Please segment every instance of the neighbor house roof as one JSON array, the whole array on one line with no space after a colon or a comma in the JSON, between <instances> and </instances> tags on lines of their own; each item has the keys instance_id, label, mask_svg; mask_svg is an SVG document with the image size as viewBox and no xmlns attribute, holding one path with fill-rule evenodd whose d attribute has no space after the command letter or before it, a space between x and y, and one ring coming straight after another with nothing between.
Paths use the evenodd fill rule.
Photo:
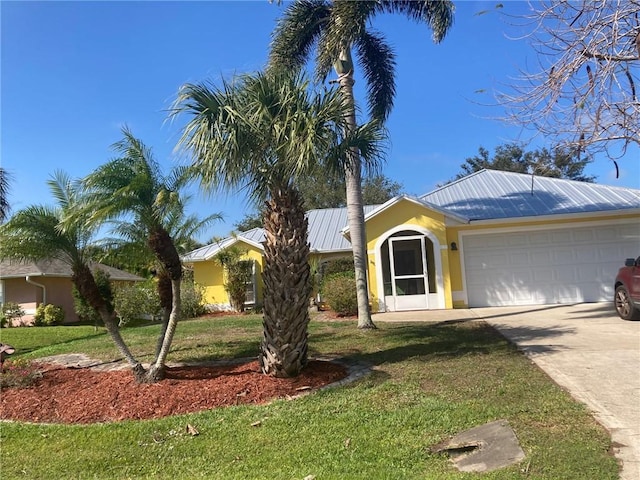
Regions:
<instances>
[{"instance_id":1,"label":"neighbor house roof","mask_svg":"<svg viewBox=\"0 0 640 480\"><path fill-rule=\"evenodd\" d=\"M420 199L438 206L442 209L474 221L547 215L589 213L640 208L640 190L598 184L509 172L490 170L481 170L424 195Z\"/></svg>"},{"instance_id":2,"label":"neighbor house roof","mask_svg":"<svg viewBox=\"0 0 640 480\"><path fill-rule=\"evenodd\" d=\"M66 263L57 259L51 259L29 262L5 259L0 262L0 279L19 278L29 276L38 276L63 277L70 278L72 275L71 267ZM91 269L99 269L109 274L110 280L125 281L140 281L145 280L138 276L122 270L99 263L93 263Z\"/></svg>"},{"instance_id":3,"label":"neighbor house roof","mask_svg":"<svg viewBox=\"0 0 640 480\"><path fill-rule=\"evenodd\" d=\"M461 223L486 220L495 220L547 215L588 213L640 209L640 190L524 174L491 170L481 170L437 189L418 198L407 196L398 196L381 205L364 206L365 219L369 219L404 199L438 212ZM347 208L333 208L329 209L311 210L307 213L309 225L309 242L312 253L351 251L351 245L344 235L348 231ZM188 262L209 260L216 253L239 240L249 241L261 247L265 234L260 227L248 231L190 252L182 260Z\"/></svg>"}]
</instances>

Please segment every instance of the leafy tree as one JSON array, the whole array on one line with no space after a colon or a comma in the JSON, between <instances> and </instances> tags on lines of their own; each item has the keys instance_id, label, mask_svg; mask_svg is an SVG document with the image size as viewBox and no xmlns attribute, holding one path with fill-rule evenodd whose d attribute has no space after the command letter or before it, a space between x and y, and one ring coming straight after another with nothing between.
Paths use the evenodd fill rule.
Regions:
<instances>
[{"instance_id":1,"label":"leafy tree","mask_svg":"<svg viewBox=\"0 0 640 480\"><path fill-rule=\"evenodd\" d=\"M277 25L274 33L269 60L270 68L299 70L307 63L315 45L316 49L316 77L324 82L332 68L338 76L337 81L343 96L345 121L345 130L350 133L357 128L356 107L353 90L355 65L352 58L352 48L356 49L359 62L363 69L367 84L369 113L373 119L384 121L391 110L395 94L394 71L394 54L382 35L372 30L371 23L377 15L385 13L400 13L413 20L425 23L432 29L434 41L441 42L452 23L454 7L451 1L402 1L298 0L289 5ZM358 328L374 328L369 304L367 278L367 258L362 191L362 171L360 155L356 147L348 151L344 169L349 228L354 258L358 304Z\"/></svg>"},{"instance_id":2,"label":"leafy tree","mask_svg":"<svg viewBox=\"0 0 640 480\"><path fill-rule=\"evenodd\" d=\"M466 159L461 166L462 171L456 175L455 180L483 169L490 169L520 173L533 173L540 176L568 179L587 182L593 182L596 177L583 175L583 171L590 160L580 158L578 152L561 147L557 147L551 151L545 148L527 152L519 145L512 143L496 147L495 154L491 157L489 151L480 146L478 155Z\"/></svg>"},{"instance_id":3,"label":"leafy tree","mask_svg":"<svg viewBox=\"0 0 640 480\"><path fill-rule=\"evenodd\" d=\"M611 160L623 156L630 146L640 147L640 103L638 99L640 84L640 41L638 17L640 6L637 0L615 0L603 2L575 2L567 0L545 0L530 3L530 12L525 16L523 24L531 26L531 31L526 38L538 56L537 68L524 70L506 91L498 93L499 99L507 108L509 121L534 131L569 150L594 154L604 152Z\"/></svg>"},{"instance_id":4,"label":"leafy tree","mask_svg":"<svg viewBox=\"0 0 640 480\"><path fill-rule=\"evenodd\" d=\"M302 196L306 210L332 208L342 208L346 206L346 188L344 180L340 175L332 176L318 172L317 174L305 176L297 181L297 186ZM380 174L365 177L362 190L364 205L370 205L381 204L401 193L402 185ZM234 224L236 230L242 232L253 228L262 226L262 215L258 212L246 213L242 220Z\"/></svg>"},{"instance_id":5,"label":"leafy tree","mask_svg":"<svg viewBox=\"0 0 640 480\"><path fill-rule=\"evenodd\" d=\"M376 175L366 178L363 187L363 201L365 205L372 205L381 204L397 196L401 193L403 186L399 183L390 179L383 175Z\"/></svg>"},{"instance_id":6,"label":"leafy tree","mask_svg":"<svg viewBox=\"0 0 640 480\"><path fill-rule=\"evenodd\" d=\"M5 224L0 227L0 258L12 258L22 260L35 261L43 259L58 259L70 266L72 273L72 282L83 297L98 312L114 342L131 367L137 379L141 379L145 369L133 356L121 336L116 323L112 304L102 296L90 267L92 249L90 245L100 224L88 222L87 212L84 208L86 201L78 182L72 180L63 172L57 172L48 184L57 203L57 207L34 205L19 211Z\"/></svg>"},{"instance_id":7,"label":"leafy tree","mask_svg":"<svg viewBox=\"0 0 640 480\"><path fill-rule=\"evenodd\" d=\"M308 209L341 208L346 206L346 185L344 179L339 176L328 176L319 174L311 175L300 180L299 187L305 201L305 205ZM364 205L381 204L398 195L402 189L402 185L380 174L372 174L364 178L362 188L362 196Z\"/></svg>"},{"instance_id":8,"label":"leafy tree","mask_svg":"<svg viewBox=\"0 0 640 480\"><path fill-rule=\"evenodd\" d=\"M245 75L219 87L209 84L187 84L180 89L173 114L183 112L191 115L178 144L192 154L192 170L204 188L235 188L246 189L254 201L264 200L265 260L263 279L265 288L263 326L260 362L263 373L281 377L296 376L307 363L310 281L309 250L304 203L295 183L301 176L322 164L335 171L343 166L339 163L348 147L357 146L371 158L376 158L381 133L377 124L365 125L341 143L339 133L344 125L343 100L335 89L321 94L308 91L308 83L300 75L273 71L267 74Z\"/></svg>"},{"instance_id":9,"label":"leafy tree","mask_svg":"<svg viewBox=\"0 0 640 480\"><path fill-rule=\"evenodd\" d=\"M262 227L263 225L262 212L252 212L250 213L246 213L244 217L239 221L234 224L235 229L240 232L244 232L250 230L254 228Z\"/></svg>"},{"instance_id":10,"label":"leafy tree","mask_svg":"<svg viewBox=\"0 0 640 480\"><path fill-rule=\"evenodd\" d=\"M163 327L154 361L143 381L156 382L163 378L166 360L181 312L181 293L182 267L176 242L177 232L170 232L177 219L184 220L184 212L179 191L186 181L182 170L176 168L165 177L151 151L125 127L122 132L124 138L112 147L122 156L104 164L83 180L88 197L87 209L92 212L91 218L100 222L120 218L133 219L130 223L120 222L116 229L119 237L135 241L139 252L143 251L140 240L143 234L146 239L146 245L156 258L159 265L157 277L161 304L164 311L170 313L163 316Z\"/></svg>"}]
</instances>

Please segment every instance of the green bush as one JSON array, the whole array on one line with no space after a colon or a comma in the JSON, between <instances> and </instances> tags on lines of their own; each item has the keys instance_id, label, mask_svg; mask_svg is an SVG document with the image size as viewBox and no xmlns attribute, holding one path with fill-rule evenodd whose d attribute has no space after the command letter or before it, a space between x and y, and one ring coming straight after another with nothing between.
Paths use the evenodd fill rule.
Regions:
<instances>
[{"instance_id":1,"label":"green bush","mask_svg":"<svg viewBox=\"0 0 640 480\"><path fill-rule=\"evenodd\" d=\"M25 312L19 304L14 302L7 302L2 305L2 310L0 314L0 327L3 328L11 325L11 321L15 319L21 319L25 314Z\"/></svg>"},{"instance_id":2,"label":"green bush","mask_svg":"<svg viewBox=\"0 0 640 480\"><path fill-rule=\"evenodd\" d=\"M156 282L152 279L130 285L116 285L113 302L115 311L121 325L150 316L154 318L162 314ZM181 282L181 318L192 318L200 316L207 312L204 302L204 288L193 282L189 277Z\"/></svg>"},{"instance_id":3,"label":"green bush","mask_svg":"<svg viewBox=\"0 0 640 480\"><path fill-rule=\"evenodd\" d=\"M37 308L34 317L34 326L53 326L62 324L65 318L65 313L63 308L59 306L51 304L40 304Z\"/></svg>"},{"instance_id":4,"label":"green bush","mask_svg":"<svg viewBox=\"0 0 640 480\"><path fill-rule=\"evenodd\" d=\"M148 315L155 316L160 315L160 301L155 282L151 279L143 282L138 282L134 284L118 285L115 286L113 299L114 309L121 325L125 325L128 322L142 318Z\"/></svg>"},{"instance_id":5,"label":"green bush","mask_svg":"<svg viewBox=\"0 0 640 480\"><path fill-rule=\"evenodd\" d=\"M347 274L349 273L355 277L355 272L353 258L351 257L341 257L335 259L329 260L325 262L321 263L319 270L320 275L325 279L327 279L335 274Z\"/></svg>"},{"instance_id":6,"label":"green bush","mask_svg":"<svg viewBox=\"0 0 640 480\"><path fill-rule=\"evenodd\" d=\"M74 284L72 289L72 293L74 301L74 310L80 319L81 321L94 323L94 325L98 325L102 323L100 316L88 303L76 288ZM107 304L113 306L113 293L109 274L102 270L96 269L94 272L94 277L100 294Z\"/></svg>"},{"instance_id":7,"label":"green bush","mask_svg":"<svg viewBox=\"0 0 640 480\"><path fill-rule=\"evenodd\" d=\"M323 286L323 297L325 301L337 314L342 315L349 316L357 314L357 295L354 277L346 273L334 274L325 279Z\"/></svg>"},{"instance_id":8,"label":"green bush","mask_svg":"<svg viewBox=\"0 0 640 480\"><path fill-rule=\"evenodd\" d=\"M193 318L201 316L207 312L204 300L204 288L198 284L189 279L184 279L181 284L181 318Z\"/></svg>"}]
</instances>

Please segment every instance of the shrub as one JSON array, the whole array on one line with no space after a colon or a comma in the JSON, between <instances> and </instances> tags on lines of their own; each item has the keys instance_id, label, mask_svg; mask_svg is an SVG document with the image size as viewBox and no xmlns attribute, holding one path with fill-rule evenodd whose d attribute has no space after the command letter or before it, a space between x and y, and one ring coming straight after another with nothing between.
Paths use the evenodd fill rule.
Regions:
<instances>
[{"instance_id":1,"label":"shrub","mask_svg":"<svg viewBox=\"0 0 640 480\"><path fill-rule=\"evenodd\" d=\"M51 304L40 304L37 308L34 317L34 326L52 326L62 324L65 318L65 313L62 307Z\"/></svg>"},{"instance_id":2,"label":"shrub","mask_svg":"<svg viewBox=\"0 0 640 480\"><path fill-rule=\"evenodd\" d=\"M352 257L341 257L339 258L333 259L322 263L320 266L320 275L324 278L328 278L335 274L351 273L354 277L355 275L354 263Z\"/></svg>"},{"instance_id":3,"label":"shrub","mask_svg":"<svg viewBox=\"0 0 640 480\"><path fill-rule=\"evenodd\" d=\"M41 372L37 369L37 365L33 362L29 360L19 358L19 359L5 361L2 369L0 373L0 387L4 388L8 388L12 387L17 388L22 388L30 386L35 382L35 380L42 377Z\"/></svg>"},{"instance_id":4,"label":"shrub","mask_svg":"<svg viewBox=\"0 0 640 480\"><path fill-rule=\"evenodd\" d=\"M323 295L324 299L335 312L341 315L351 316L357 314L357 297L355 281L352 275L345 274L335 274L327 278L323 283Z\"/></svg>"},{"instance_id":5,"label":"shrub","mask_svg":"<svg viewBox=\"0 0 640 480\"><path fill-rule=\"evenodd\" d=\"M229 298L231 306L234 310L240 312L244 311L244 305L247 299L247 287L251 284L253 277L253 260L242 260L242 258L247 252L236 247L230 247L216 255L216 260L225 268L226 278L224 286Z\"/></svg>"},{"instance_id":6,"label":"shrub","mask_svg":"<svg viewBox=\"0 0 640 480\"><path fill-rule=\"evenodd\" d=\"M198 284L189 279L187 279L182 281L181 286L181 318L194 318L203 315L207 312L204 300L204 288Z\"/></svg>"},{"instance_id":7,"label":"shrub","mask_svg":"<svg viewBox=\"0 0 640 480\"><path fill-rule=\"evenodd\" d=\"M21 320L25 313L23 309L18 303L12 302L7 302L2 305L2 311L0 315L0 327L12 326L11 325L12 320L17 319Z\"/></svg>"},{"instance_id":8,"label":"shrub","mask_svg":"<svg viewBox=\"0 0 640 480\"><path fill-rule=\"evenodd\" d=\"M93 323L95 325L101 324L102 320L99 315L88 303L76 288L74 284L72 291L74 302L74 311L82 321ZM107 304L113 306L113 293L109 274L102 270L96 269L94 273L94 277L100 294Z\"/></svg>"},{"instance_id":9,"label":"shrub","mask_svg":"<svg viewBox=\"0 0 640 480\"><path fill-rule=\"evenodd\" d=\"M355 275L353 259L352 257L341 257L321 263L318 269L319 285L319 290L324 299L325 296L324 287L328 280L336 276L346 277L355 279Z\"/></svg>"},{"instance_id":10,"label":"shrub","mask_svg":"<svg viewBox=\"0 0 640 480\"><path fill-rule=\"evenodd\" d=\"M160 301L155 282L151 279L143 282L139 282L135 284L117 285L114 292L114 297L113 304L121 325L123 325L133 320L139 319L149 315L156 316L160 314Z\"/></svg>"}]
</instances>

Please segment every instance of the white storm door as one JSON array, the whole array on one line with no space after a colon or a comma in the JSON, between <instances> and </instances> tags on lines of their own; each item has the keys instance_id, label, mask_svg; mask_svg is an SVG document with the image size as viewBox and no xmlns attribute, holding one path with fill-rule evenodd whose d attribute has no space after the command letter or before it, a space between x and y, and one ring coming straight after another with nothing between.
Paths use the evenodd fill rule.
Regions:
<instances>
[{"instance_id":1,"label":"white storm door","mask_svg":"<svg viewBox=\"0 0 640 480\"><path fill-rule=\"evenodd\" d=\"M407 310L428 309L428 297L427 270L424 236L403 236L389 239L389 256L391 269L392 291L395 306L394 311Z\"/></svg>"}]
</instances>

